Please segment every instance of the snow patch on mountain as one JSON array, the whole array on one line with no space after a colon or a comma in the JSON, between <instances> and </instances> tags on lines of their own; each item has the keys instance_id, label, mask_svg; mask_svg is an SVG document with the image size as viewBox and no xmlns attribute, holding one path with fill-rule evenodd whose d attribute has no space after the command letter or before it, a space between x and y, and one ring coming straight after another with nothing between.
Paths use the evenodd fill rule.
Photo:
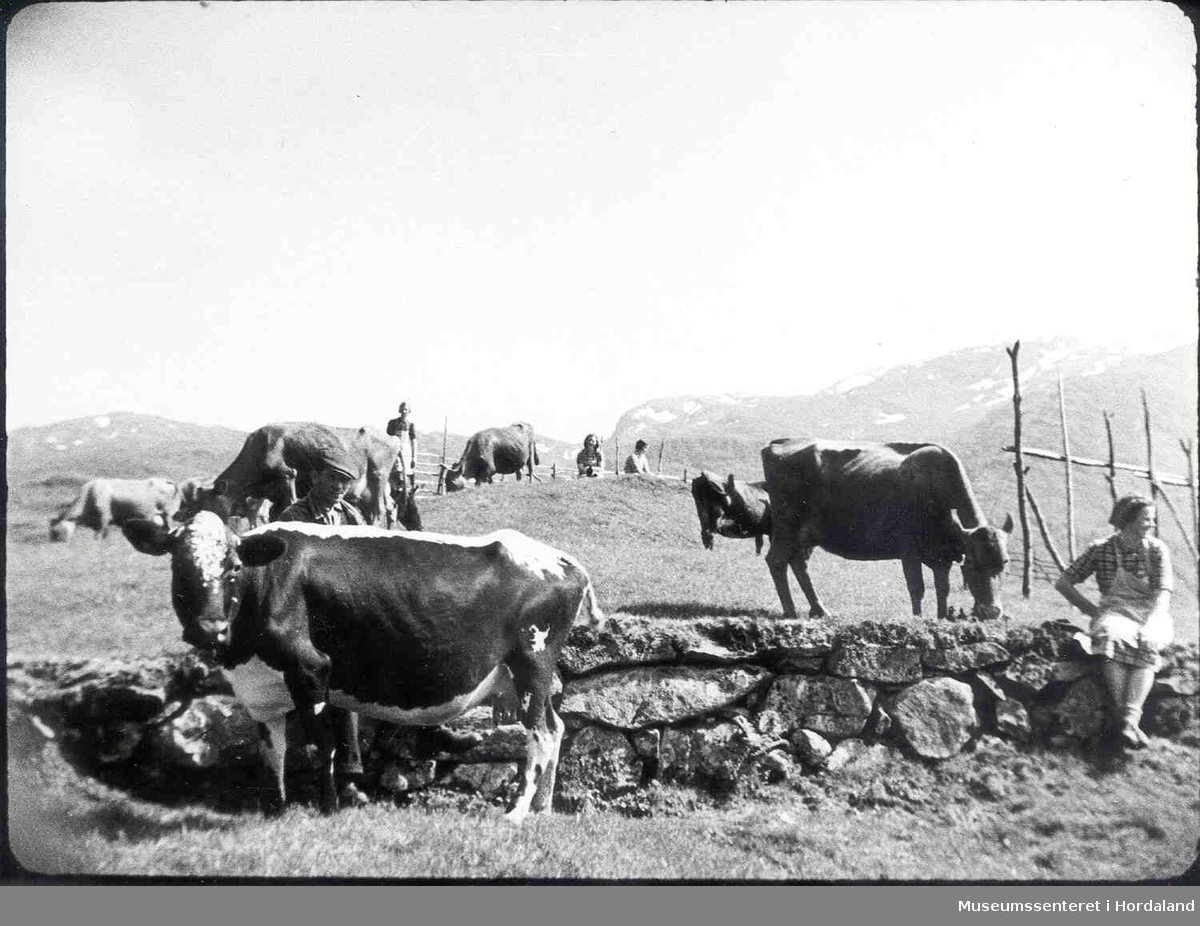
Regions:
<instances>
[{"instance_id":1,"label":"snow patch on mountain","mask_svg":"<svg viewBox=\"0 0 1200 926\"><path fill-rule=\"evenodd\" d=\"M635 419L648 419L659 423L663 423L677 419L679 416L669 411L657 411L651 406L646 406L632 413L631 417Z\"/></svg>"}]
</instances>

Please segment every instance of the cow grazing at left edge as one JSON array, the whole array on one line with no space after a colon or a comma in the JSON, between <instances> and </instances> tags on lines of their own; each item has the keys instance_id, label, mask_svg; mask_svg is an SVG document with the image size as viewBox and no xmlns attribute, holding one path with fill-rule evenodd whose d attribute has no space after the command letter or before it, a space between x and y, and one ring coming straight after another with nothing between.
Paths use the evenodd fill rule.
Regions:
<instances>
[{"instance_id":1,"label":"cow grazing at left edge","mask_svg":"<svg viewBox=\"0 0 1200 926\"><path fill-rule=\"evenodd\" d=\"M98 537L107 538L111 526L120 526L129 520L139 518L159 520L165 527L179 508L181 500L180 488L175 482L160 478L138 479L118 479L98 478L86 482L80 489L75 499L62 507L56 516L50 520L49 531L51 541L58 542L69 540L78 525L92 529Z\"/></svg>"},{"instance_id":2,"label":"cow grazing at left edge","mask_svg":"<svg viewBox=\"0 0 1200 926\"><path fill-rule=\"evenodd\" d=\"M282 807L284 801L285 714L295 708L321 759L321 809L335 811L338 799L333 776L334 739L325 706L329 704L401 725L434 725L449 721L484 701L508 669L521 702L527 745L519 794L506 816L513 823L550 806L564 725L551 702L559 654L576 619L599 624L603 619L589 576L576 559L509 529L477 537L388 531L373 527L331 527L292 522L272 523L237 538L212 512L202 512L172 532L148 520L127 523L124 535L141 553L172 556L172 599L186 642L217 654L235 693L270 735L269 757Z\"/></svg>"},{"instance_id":3,"label":"cow grazing at left edge","mask_svg":"<svg viewBox=\"0 0 1200 926\"><path fill-rule=\"evenodd\" d=\"M754 538L756 555L761 553L765 536L769 537L771 531L770 502L763 482L744 483L731 473L724 484L709 471L702 471L690 484L700 523L702 543L706 549L712 550L714 534L737 539Z\"/></svg>"},{"instance_id":4,"label":"cow grazing at left edge","mask_svg":"<svg viewBox=\"0 0 1200 926\"><path fill-rule=\"evenodd\" d=\"M771 543L766 560L786 617L796 617L786 571L790 565L810 605L810 615L820 617L827 613L811 582L806 565L815 546L852 561L900 559L914 615L921 615L925 589L921 565L928 565L934 575L938 618L948 617L949 572L953 562L961 562L964 579L974 599L974 615L993 619L1002 613L1000 583L1008 560L1007 541L1013 524L1010 516L1000 530L988 524L977 502L962 464L952 451L932 443L865 443L784 439L772 441L761 453L772 518Z\"/></svg>"}]
</instances>

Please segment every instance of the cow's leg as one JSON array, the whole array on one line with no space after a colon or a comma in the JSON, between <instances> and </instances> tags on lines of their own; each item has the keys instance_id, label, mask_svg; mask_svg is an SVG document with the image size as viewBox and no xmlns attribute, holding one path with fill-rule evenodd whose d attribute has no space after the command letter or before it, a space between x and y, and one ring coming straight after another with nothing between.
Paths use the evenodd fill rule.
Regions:
<instances>
[{"instance_id":1,"label":"cow's leg","mask_svg":"<svg viewBox=\"0 0 1200 926\"><path fill-rule=\"evenodd\" d=\"M308 639L292 642L295 648L290 664L284 670L285 682L300 716L308 742L315 746L320 767L320 808L323 813L332 813L338 809L338 801L334 778L335 738L328 702L329 658L316 649Z\"/></svg>"},{"instance_id":2,"label":"cow's leg","mask_svg":"<svg viewBox=\"0 0 1200 926\"><path fill-rule=\"evenodd\" d=\"M910 596L912 607L912 614L919 617L922 612L922 602L925 589L921 561L916 557L904 557L902 561L903 573Z\"/></svg>"},{"instance_id":3,"label":"cow's leg","mask_svg":"<svg viewBox=\"0 0 1200 926\"><path fill-rule=\"evenodd\" d=\"M829 617L828 612L817 595L811 581L807 568L807 563L812 551L813 547L801 547L791 560L791 567L804 594L810 606L809 616L813 618Z\"/></svg>"},{"instance_id":4,"label":"cow's leg","mask_svg":"<svg viewBox=\"0 0 1200 926\"><path fill-rule=\"evenodd\" d=\"M531 809L542 811L550 806L558 756L564 726L551 704L554 679L554 660L545 658L548 651L544 649L537 654L522 651L509 663L521 707L521 721L526 731L527 748L525 758L520 764L520 789L512 808L504 815L509 822L519 825Z\"/></svg>"},{"instance_id":5,"label":"cow's leg","mask_svg":"<svg viewBox=\"0 0 1200 926\"><path fill-rule=\"evenodd\" d=\"M935 592L937 601L937 615L939 619L944 619L948 616L949 576L951 568L951 564L947 562L930 566L934 579Z\"/></svg>"},{"instance_id":6,"label":"cow's leg","mask_svg":"<svg viewBox=\"0 0 1200 926\"><path fill-rule=\"evenodd\" d=\"M280 812L286 805L285 767L286 745L286 715L279 715L263 722L268 741L265 757L268 768L273 773L275 789L274 799L267 802L267 813Z\"/></svg>"},{"instance_id":7,"label":"cow's leg","mask_svg":"<svg viewBox=\"0 0 1200 926\"><path fill-rule=\"evenodd\" d=\"M557 763L560 752L562 738L565 726L548 698L545 705L546 722L551 738L547 745L546 761L531 806L532 812L539 813L551 809L553 794L556 782Z\"/></svg>"},{"instance_id":8,"label":"cow's leg","mask_svg":"<svg viewBox=\"0 0 1200 926\"><path fill-rule=\"evenodd\" d=\"M793 618L797 617L794 601L790 590L787 571L789 563L788 557L784 550L784 545L773 541L766 557L766 562L783 609L783 618Z\"/></svg>"}]
</instances>

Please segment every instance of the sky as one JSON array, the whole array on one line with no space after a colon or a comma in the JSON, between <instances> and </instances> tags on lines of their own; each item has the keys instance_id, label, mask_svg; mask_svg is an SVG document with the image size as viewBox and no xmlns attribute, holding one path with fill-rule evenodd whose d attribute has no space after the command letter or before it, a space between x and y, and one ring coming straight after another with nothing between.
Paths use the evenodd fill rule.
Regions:
<instances>
[{"instance_id":1,"label":"sky","mask_svg":"<svg viewBox=\"0 0 1200 926\"><path fill-rule=\"evenodd\" d=\"M45 4L22 9L7 30L6 405L8 429L125 410L245 429L284 419L381 426L406 399L419 429L466 432L523 419L560 440L610 433L621 413L654 398L696 394L794 395L812 392L859 371L923 359L962 347L1064 336L1155 350L1194 340L1197 327L1197 203L1194 44L1189 21L1171 4L970 2L652 3L212 3Z\"/></svg>"}]
</instances>

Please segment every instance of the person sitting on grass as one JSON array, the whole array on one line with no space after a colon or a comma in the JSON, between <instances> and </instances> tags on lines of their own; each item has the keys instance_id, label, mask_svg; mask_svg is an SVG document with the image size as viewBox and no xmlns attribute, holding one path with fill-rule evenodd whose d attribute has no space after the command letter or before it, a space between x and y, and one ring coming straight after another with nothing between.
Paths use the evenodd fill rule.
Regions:
<instances>
[{"instance_id":1,"label":"person sitting on grass","mask_svg":"<svg viewBox=\"0 0 1200 926\"><path fill-rule=\"evenodd\" d=\"M1156 522L1156 509L1151 500L1140 495L1126 495L1116 501L1109 520L1116 532L1091 544L1064 572L1054 587L1070 602L1091 618L1089 631L1091 652L1104 659L1102 672L1111 701L1113 730L1122 749L1139 749L1149 743L1139 725L1144 704L1161 663L1160 651L1173 638L1173 624L1169 612L1173 576L1168 546L1151 534ZM1102 597L1095 605L1075 587L1094 573Z\"/></svg>"},{"instance_id":2,"label":"person sitting on grass","mask_svg":"<svg viewBox=\"0 0 1200 926\"><path fill-rule=\"evenodd\" d=\"M623 470L625 474L651 474L648 458L646 454L647 444L645 440L639 439L635 444L634 452L627 457L624 463Z\"/></svg>"},{"instance_id":3,"label":"person sitting on grass","mask_svg":"<svg viewBox=\"0 0 1200 926\"><path fill-rule=\"evenodd\" d=\"M593 433L585 436L583 448L576 457L578 472L578 477L598 477L602 475L603 469L603 455L600 449L600 443L597 436Z\"/></svg>"}]
</instances>

